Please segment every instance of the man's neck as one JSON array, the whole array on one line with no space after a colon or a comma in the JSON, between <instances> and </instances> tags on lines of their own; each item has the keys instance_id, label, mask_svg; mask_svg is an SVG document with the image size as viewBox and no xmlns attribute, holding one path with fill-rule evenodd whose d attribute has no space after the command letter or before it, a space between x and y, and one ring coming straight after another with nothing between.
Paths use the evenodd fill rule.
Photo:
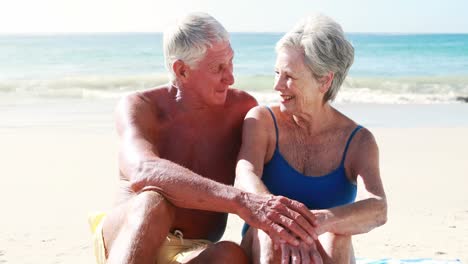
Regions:
<instances>
[{"instance_id":1,"label":"man's neck","mask_svg":"<svg viewBox=\"0 0 468 264\"><path fill-rule=\"evenodd\" d=\"M202 100L199 95L195 93L188 88L181 85L177 83L170 83L170 92L173 96L175 102L180 110L185 111L202 110L213 109L217 109L223 107L220 105L212 105L208 104Z\"/></svg>"}]
</instances>

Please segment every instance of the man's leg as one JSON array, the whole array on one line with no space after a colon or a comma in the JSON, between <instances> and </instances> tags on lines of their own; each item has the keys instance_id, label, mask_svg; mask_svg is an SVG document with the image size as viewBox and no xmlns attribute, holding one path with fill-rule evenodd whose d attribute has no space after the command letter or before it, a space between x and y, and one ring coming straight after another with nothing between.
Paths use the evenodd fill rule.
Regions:
<instances>
[{"instance_id":1,"label":"man's leg","mask_svg":"<svg viewBox=\"0 0 468 264\"><path fill-rule=\"evenodd\" d=\"M167 235L170 230L174 217L174 208L163 196L156 192L152 191L145 191L133 197L128 201L107 215L103 224L103 231L104 241L108 254L107 263L131 263L154 264L159 249L165 241Z\"/></svg>"},{"instance_id":2,"label":"man's leg","mask_svg":"<svg viewBox=\"0 0 468 264\"><path fill-rule=\"evenodd\" d=\"M324 264L339 263L355 263L351 236L339 235L334 234L330 233L325 233L320 236L319 239L321 246L317 246L321 254Z\"/></svg>"},{"instance_id":3,"label":"man's leg","mask_svg":"<svg viewBox=\"0 0 468 264\"><path fill-rule=\"evenodd\" d=\"M240 246L233 242L227 241L223 241L215 243L209 246L201 252L194 252L192 259L189 257L185 263L190 264L208 264L212 263L239 264L245 264L249 263L248 258L244 251Z\"/></svg>"}]
</instances>

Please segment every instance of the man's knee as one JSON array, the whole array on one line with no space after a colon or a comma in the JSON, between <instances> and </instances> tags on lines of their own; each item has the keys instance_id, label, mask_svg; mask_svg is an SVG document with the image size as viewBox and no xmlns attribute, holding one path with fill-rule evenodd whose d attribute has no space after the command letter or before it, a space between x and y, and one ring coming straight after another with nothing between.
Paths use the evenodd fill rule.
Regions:
<instances>
[{"instance_id":1,"label":"man's knee","mask_svg":"<svg viewBox=\"0 0 468 264\"><path fill-rule=\"evenodd\" d=\"M146 191L138 194L133 200L130 206L129 214L128 216L132 218L138 222L151 223L157 222L161 224L165 223L172 223L174 216L174 208L162 195L157 192L151 191Z\"/></svg>"},{"instance_id":2,"label":"man's knee","mask_svg":"<svg viewBox=\"0 0 468 264\"><path fill-rule=\"evenodd\" d=\"M103 226L103 235L106 252L109 257L114 254L125 254L132 246L138 240L143 246L138 249L147 249L148 252L154 252L156 248L160 246L171 226L174 218L174 208L163 196L156 192L150 191L145 191L133 197L126 203L116 208L106 216Z\"/></svg>"},{"instance_id":3,"label":"man's knee","mask_svg":"<svg viewBox=\"0 0 468 264\"><path fill-rule=\"evenodd\" d=\"M215 259L220 260L222 260L222 263L249 263L247 256L242 248L237 244L233 242L227 241L222 241L217 243L213 246L213 250L217 253L215 253Z\"/></svg>"}]
</instances>

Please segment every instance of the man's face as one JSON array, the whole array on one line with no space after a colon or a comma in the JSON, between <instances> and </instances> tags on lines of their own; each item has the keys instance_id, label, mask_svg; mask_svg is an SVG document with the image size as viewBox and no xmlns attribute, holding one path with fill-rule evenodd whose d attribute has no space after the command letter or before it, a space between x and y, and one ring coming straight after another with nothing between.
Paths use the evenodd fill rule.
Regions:
<instances>
[{"instance_id":1,"label":"man's face","mask_svg":"<svg viewBox=\"0 0 468 264\"><path fill-rule=\"evenodd\" d=\"M207 51L204 58L200 60L196 68L190 70L191 73L187 80L186 87L190 89L204 104L211 105L221 105L225 103L226 98L229 86L234 83L233 70L233 59L234 53L229 42L221 42L215 44L210 48Z\"/></svg>"}]
</instances>

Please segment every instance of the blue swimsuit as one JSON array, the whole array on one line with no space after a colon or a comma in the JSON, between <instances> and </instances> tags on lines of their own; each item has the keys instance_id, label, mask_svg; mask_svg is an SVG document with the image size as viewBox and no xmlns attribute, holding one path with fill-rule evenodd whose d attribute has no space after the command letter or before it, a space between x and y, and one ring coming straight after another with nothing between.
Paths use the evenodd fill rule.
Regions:
<instances>
[{"instance_id":1,"label":"blue swimsuit","mask_svg":"<svg viewBox=\"0 0 468 264\"><path fill-rule=\"evenodd\" d=\"M357 189L356 185L350 182L346 175L344 164L349 145L356 132L363 127L358 125L352 132L346 144L339 167L325 175L317 177L304 175L291 167L285 159L280 153L278 140L279 136L278 128L275 117L271 109L267 107L271 114L274 122L276 133L276 147L272 158L268 163L264 165L262 180L265 185L272 194L277 195L281 195L299 201L305 205L310 209L325 209L347 204L354 202L356 195ZM244 236L249 226L245 224L242 232Z\"/></svg>"}]
</instances>

